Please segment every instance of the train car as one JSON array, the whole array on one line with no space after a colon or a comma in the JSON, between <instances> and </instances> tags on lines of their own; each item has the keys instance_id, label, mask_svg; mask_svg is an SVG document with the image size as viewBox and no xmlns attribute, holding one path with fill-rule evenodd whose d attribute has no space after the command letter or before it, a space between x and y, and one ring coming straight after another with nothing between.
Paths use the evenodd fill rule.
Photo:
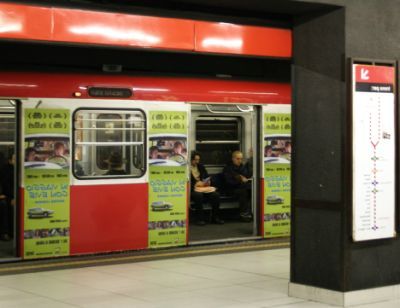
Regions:
<instances>
[{"instance_id":1,"label":"train car","mask_svg":"<svg viewBox=\"0 0 400 308\"><path fill-rule=\"evenodd\" d=\"M98 75L69 73L9 72L0 72L1 121L0 144L3 157L16 152L15 175L15 240L2 245L3 257L38 258L190 245L198 243L279 236L287 236L289 227L290 161L282 158L290 131L290 105L291 91L290 84L233 80L159 76ZM189 178L190 172L190 153L195 150L201 153L201 159L212 179L217 179L235 151L242 151L245 160L254 167L250 182L252 217L250 222L237 221L238 201L220 191L220 214L226 224L214 224L206 219L206 226L195 225L196 208L191 204ZM277 162L273 164L268 163L266 147L271 147ZM270 213L265 212L265 206L276 209ZM210 205L204 204L207 219ZM271 174L263 172L272 165ZM263 180L268 176L269 187ZM174 152L179 144L179 153Z\"/></svg>"}]
</instances>

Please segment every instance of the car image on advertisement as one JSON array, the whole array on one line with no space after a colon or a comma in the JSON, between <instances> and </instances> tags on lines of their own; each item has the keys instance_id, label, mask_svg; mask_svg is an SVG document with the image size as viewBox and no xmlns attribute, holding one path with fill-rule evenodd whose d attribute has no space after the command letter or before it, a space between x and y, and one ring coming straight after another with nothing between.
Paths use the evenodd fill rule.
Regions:
<instances>
[{"instance_id":1,"label":"car image on advertisement","mask_svg":"<svg viewBox=\"0 0 400 308\"><path fill-rule=\"evenodd\" d=\"M272 195L267 197L267 204L273 205L276 204L280 204L284 203L284 198L274 195Z\"/></svg>"},{"instance_id":2,"label":"car image on advertisement","mask_svg":"<svg viewBox=\"0 0 400 308\"><path fill-rule=\"evenodd\" d=\"M44 218L51 217L54 213L54 211L52 210L41 208L30 208L27 213L29 218Z\"/></svg>"},{"instance_id":3,"label":"car image on advertisement","mask_svg":"<svg viewBox=\"0 0 400 308\"><path fill-rule=\"evenodd\" d=\"M151 204L152 211L161 211L172 210L173 205L170 203L163 201L156 201Z\"/></svg>"}]
</instances>

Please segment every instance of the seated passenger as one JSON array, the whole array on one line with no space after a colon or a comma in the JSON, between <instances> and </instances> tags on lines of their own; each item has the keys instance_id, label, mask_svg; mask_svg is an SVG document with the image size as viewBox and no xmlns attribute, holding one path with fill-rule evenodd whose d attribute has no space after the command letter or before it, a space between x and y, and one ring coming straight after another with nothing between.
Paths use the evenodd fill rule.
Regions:
<instances>
[{"instance_id":1,"label":"seated passenger","mask_svg":"<svg viewBox=\"0 0 400 308\"><path fill-rule=\"evenodd\" d=\"M107 161L109 165L109 169L105 175L126 175L126 171L123 168L123 160L121 154L118 152L112 152L108 160Z\"/></svg>"},{"instance_id":2,"label":"seated passenger","mask_svg":"<svg viewBox=\"0 0 400 308\"><path fill-rule=\"evenodd\" d=\"M224 167L223 173L227 191L233 195L237 198L239 202L240 218L242 221L249 222L252 220L251 205L251 176L246 166L242 163L243 159L243 155L240 151L236 151L232 153L232 161Z\"/></svg>"},{"instance_id":3,"label":"seated passenger","mask_svg":"<svg viewBox=\"0 0 400 308\"><path fill-rule=\"evenodd\" d=\"M74 168L75 166L75 175L80 176L84 176L85 174L84 170L80 162L76 160L75 163Z\"/></svg>"},{"instance_id":4,"label":"seated passenger","mask_svg":"<svg viewBox=\"0 0 400 308\"><path fill-rule=\"evenodd\" d=\"M197 217L197 225L201 226L205 225L204 217L203 202L209 202L212 207L212 222L218 224L224 224L224 221L219 218L219 207L220 203L219 198L219 194L216 192L214 187L210 186L210 178L204 165L200 164L200 153L194 151L191 156L191 164L190 168L191 172L191 199L194 203L196 211Z\"/></svg>"}]
</instances>

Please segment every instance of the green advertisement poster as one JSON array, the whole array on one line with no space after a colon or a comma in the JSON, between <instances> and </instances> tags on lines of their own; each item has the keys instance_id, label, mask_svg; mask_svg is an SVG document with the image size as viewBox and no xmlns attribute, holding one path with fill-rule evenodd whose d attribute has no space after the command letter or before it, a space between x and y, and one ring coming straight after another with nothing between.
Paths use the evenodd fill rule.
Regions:
<instances>
[{"instance_id":1,"label":"green advertisement poster","mask_svg":"<svg viewBox=\"0 0 400 308\"><path fill-rule=\"evenodd\" d=\"M24 114L25 118L25 132L24 145L25 149L24 164L24 258L41 258L45 257L69 255L70 213L70 182L69 178L70 168L70 139L69 135L70 127L70 110L58 109L26 109Z\"/></svg>"},{"instance_id":2,"label":"green advertisement poster","mask_svg":"<svg viewBox=\"0 0 400 308\"><path fill-rule=\"evenodd\" d=\"M150 111L149 136L149 219L148 225L149 235L149 247L154 248L186 245L187 192L187 111Z\"/></svg>"},{"instance_id":3,"label":"green advertisement poster","mask_svg":"<svg viewBox=\"0 0 400 308\"><path fill-rule=\"evenodd\" d=\"M291 113L272 112L274 107L272 107L264 113L264 238L290 236L290 213L291 181L290 177L291 171Z\"/></svg>"}]
</instances>

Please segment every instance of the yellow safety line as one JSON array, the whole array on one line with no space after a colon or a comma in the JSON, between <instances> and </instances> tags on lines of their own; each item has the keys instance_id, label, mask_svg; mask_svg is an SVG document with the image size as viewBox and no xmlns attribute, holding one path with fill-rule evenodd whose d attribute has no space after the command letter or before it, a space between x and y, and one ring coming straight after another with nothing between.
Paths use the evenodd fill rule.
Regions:
<instances>
[{"instance_id":1,"label":"yellow safety line","mask_svg":"<svg viewBox=\"0 0 400 308\"><path fill-rule=\"evenodd\" d=\"M125 261L129 260L133 261L137 260L158 258L165 257L169 257L183 255L190 255L206 253L213 252L222 252L229 251L246 250L254 248L265 248L289 246L289 242L285 242L283 243L271 243L259 245L247 245L236 247L214 248L208 249L194 250L175 252L155 254L153 255L149 254L147 255L137 256L117 257L105 259L86 260L78 261L72 261L56 263L47 264L23 265L12 267L4 268L0 268L0 273L4 272L19 271L23 271L29 269L41 269L55 267L61 267L71 265L81 265L108 263L118 261Z\"/></svg>"}]
</instances>

